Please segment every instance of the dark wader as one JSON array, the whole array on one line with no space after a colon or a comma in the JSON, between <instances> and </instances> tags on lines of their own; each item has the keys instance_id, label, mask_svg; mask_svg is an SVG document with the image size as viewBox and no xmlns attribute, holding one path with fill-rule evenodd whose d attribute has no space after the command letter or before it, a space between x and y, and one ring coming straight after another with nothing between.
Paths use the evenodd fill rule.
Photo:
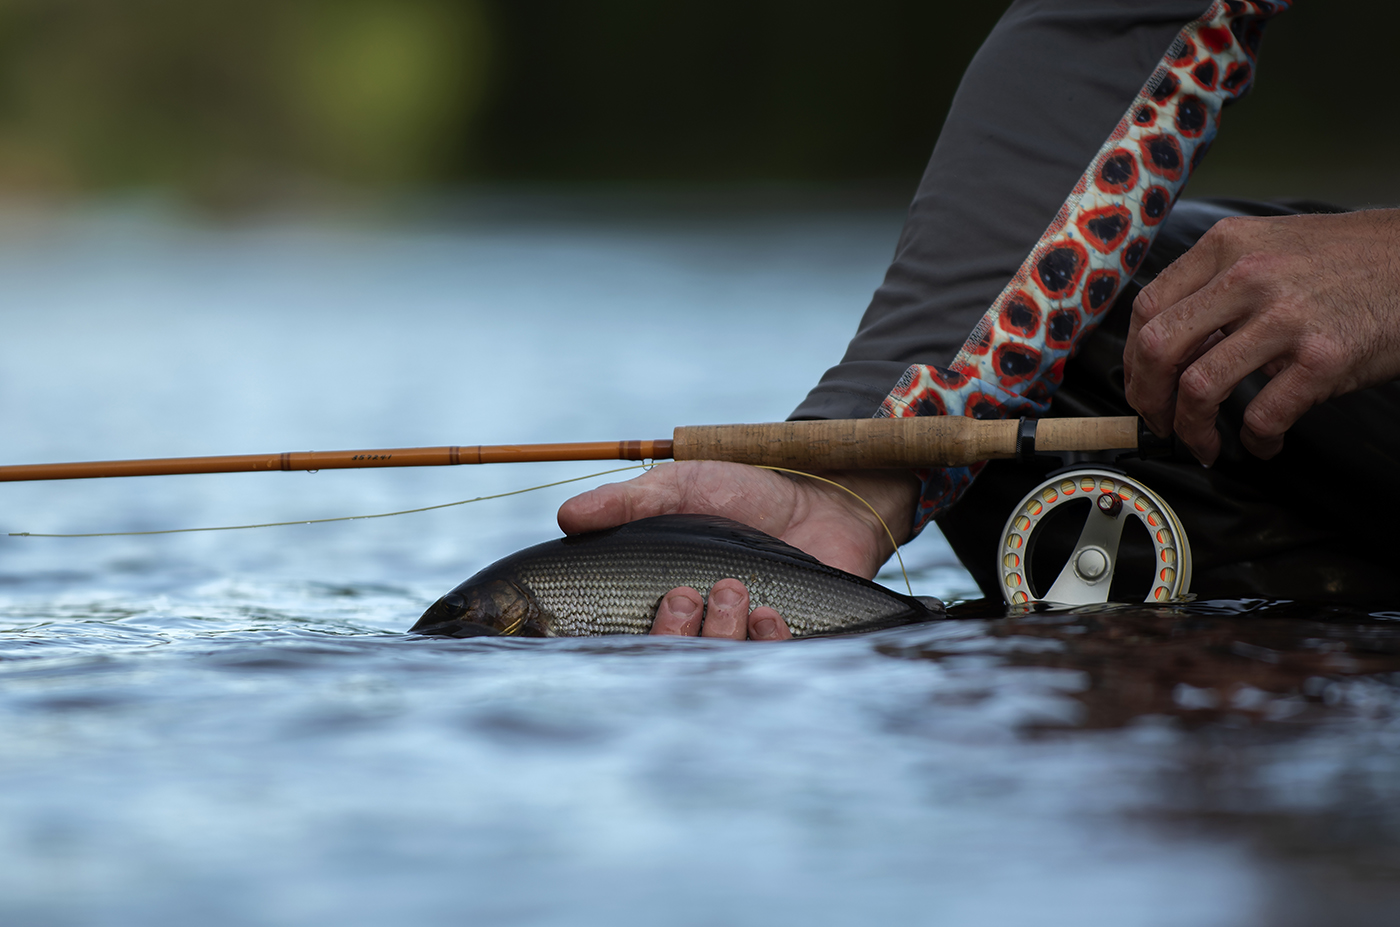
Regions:
<instances>
[{"instance_id":1,"label":"dark wader","mask_svg":"<svg viewBox=\"0 0 1400 927\"><path fill-rule=\"evenodd\" d=\"M1334 399L1309 411L1288 433L1281 454L1264 462L1246 452L1238 439L1244 409L1267 380L1257 372L1243 382L1220 409L1221 455L1213 468L1204 469L1182 449L1172 459L1124 462L1123 469L1163 496L1179 516L1190 539L1195 564L1192 590L1201 598L1267 597L1380 602L1400 601L1394 554L1385 547L1400 520L1400 384L1392 383ZM1185 200L1175 208L1137 277L1069 364L1049 416L1106 416L1135 414L1124 399L1121 355L1137 291L1193 244L1219 219L1235 215L1272 216L1336 210L1310 204L1274 205L1232 200ZM963 498L937 523L986 596L1001 598L996 566L1000 533L1010 510L1052 469L993 460ZM1145 595L1146 579L1131 589L1125 578L1150 576L1152 554L1145 534L1126 533L1113 598ZM1047 541L1038 545L1038 592L1046 590L1078 532L1068 512L1058 551Z\"/></svg>"}]
</instances>

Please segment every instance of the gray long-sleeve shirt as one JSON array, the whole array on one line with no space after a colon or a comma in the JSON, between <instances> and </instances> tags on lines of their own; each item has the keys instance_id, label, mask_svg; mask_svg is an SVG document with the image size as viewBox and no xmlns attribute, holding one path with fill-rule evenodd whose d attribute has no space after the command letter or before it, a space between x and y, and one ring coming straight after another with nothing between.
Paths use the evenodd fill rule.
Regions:
<instances>
[{"instance_id":1,"label":"gray long-sleeve shirt","mask_svg":"<svg viewBox=\"0 0 1400 927\"><path fill-rule=\"evenodd\" d=\"M1206 0L1017 0L994 28L966 71L914 199L893 260L840 364L830 369L791 416L795 419L868 417L873 414L910 364L948 365L982 315L1007 285L1182 28L1212 7Z\"/></svg>"}]
</instances>

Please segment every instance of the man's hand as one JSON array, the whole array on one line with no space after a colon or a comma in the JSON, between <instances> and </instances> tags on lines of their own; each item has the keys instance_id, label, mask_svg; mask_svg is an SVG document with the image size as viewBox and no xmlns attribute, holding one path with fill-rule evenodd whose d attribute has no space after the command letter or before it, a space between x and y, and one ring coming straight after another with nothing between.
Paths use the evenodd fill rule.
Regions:
<instances>
[{"instance_id":1,"label":"man's hand","mask_svg":"<svg viewBox=\"0 0 1400 927\"><path fill-rule=\"evenodd\" d=\"M680 587L667 594L658 606L651 633L655 635L699 636L745 640L786 640L793 636L776 610L766 607L749 610L749 596L746 587L737 578L722 579L711 588L708 602L692 587Z\"/></svg>"},{"instance_id":2,"label":"man's hand","mask_svg":"<svg viewBox=\"0 0 1400 927\"><path fill-rule=\"evenodd\" d=\"M871 579L894 549L872 512L846 492L824 483L739 464L721 462L689 461L663 464L630 481L602 486L566 501L557 514L560 527L568 534L603 529L646 517L667 514L707 514L725 516L773 535L833 566ZM667 594L658 609L652 633L759 639L785 639L791 635L784 621L770 608L748 609L748 592L738 580L723 580L711 589L707 606L696 590L684 586ZM904 471L849 471L821 473L859 493L877 509L900 543L912 533L912 517L919 486L912 474Z\"/></svg>"},{"instance_id":3,"label":"man's hand","mask_svg":"<svg viewBox=\"0 0 1400 927\"><path fill-rule=\"evenodd\" d=\"M1241 439L1248 451L1266 460L1280 451L1286 430L1308 409L1332 397L1389 381L1400 375L1400 210L1375 210L1348 214L1226 219L1216 224L1195 246L1158 276L1136 299L1124 354L1125 397L1159 437L1174 432L1205 466L1214 462L1221 447L1215 424L1218 407L1247 375L1261 368L1271 379L1245 410Z\"/></svg>"}]
</instances>

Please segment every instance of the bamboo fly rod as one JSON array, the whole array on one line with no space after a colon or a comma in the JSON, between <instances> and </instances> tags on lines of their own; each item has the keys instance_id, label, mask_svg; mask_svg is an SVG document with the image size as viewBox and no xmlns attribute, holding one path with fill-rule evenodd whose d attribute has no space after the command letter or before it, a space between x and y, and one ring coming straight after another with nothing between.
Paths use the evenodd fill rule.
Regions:
<instances>
[{"instance_id":1,"label":"bamboo fly rod","mask_svg":"<svg viewBox=\"0 0 1400 927\"><path fill-rule=\"evenodd\" d=\"M432 466L516 462L607 460L714 460L802 469L901 469L967 465L978 461L1014 457L1026 451L1027 432L1033 450L1051 452L1139 448L1140 425L1136 417L1114 417L984 421L956 416L891 419L824 420L760 424L689 426L675 429L672 439L551 444L401 448L104 461L0 466L0 481L28 481L178 474Z\"/></svg>"}]
</instances>

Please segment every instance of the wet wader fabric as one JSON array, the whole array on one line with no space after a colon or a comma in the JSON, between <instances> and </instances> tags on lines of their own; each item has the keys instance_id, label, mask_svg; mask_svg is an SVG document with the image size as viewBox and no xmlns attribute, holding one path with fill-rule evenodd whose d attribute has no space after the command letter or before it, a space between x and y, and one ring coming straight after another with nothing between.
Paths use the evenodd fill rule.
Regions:
<instances>
[{"instance_id":1,"label":"wet wader fabric","mask_svg":"<svg viewBox=\"0 0 1400 927\"><path fill-rule=\"evenodd\" d=\"M1393 537L1391 501L1400 485L1400 385L1395 383L1342 396L1312 409L1288 432L1282 453L1268 462L1252 457L1238 441L1244 409L1266 381L1261 372L1246 379L1219 411L1222 452L1212 469L1203 468L1183 449L1175 459L1125 462L1123 469L1162 495L1179 515L1191 542L1195 564L1192 588L1202 598L1266 597L1396 603L1399 599L1394 552L1387 542ZM1222 200L1186 201L1178 205L1137 277L1067 366L1063 383L1051 402L1050 416L1132 415L1123 393L1122 354L1134 298L1139 288L1188 248L1219 219L1234 215L1266 216L1331 210L1306 204L1286 206ZM960 501L936 521L985 594L1000 598L996 565L1000 532L1011 510L1051 469L995 460L989 464ZM1150 576L1152 553L1145 536L1137 544L1126 534L1119 575Z\"/></svg>"}]
</instances>

